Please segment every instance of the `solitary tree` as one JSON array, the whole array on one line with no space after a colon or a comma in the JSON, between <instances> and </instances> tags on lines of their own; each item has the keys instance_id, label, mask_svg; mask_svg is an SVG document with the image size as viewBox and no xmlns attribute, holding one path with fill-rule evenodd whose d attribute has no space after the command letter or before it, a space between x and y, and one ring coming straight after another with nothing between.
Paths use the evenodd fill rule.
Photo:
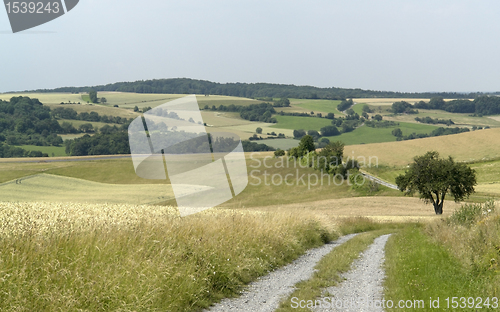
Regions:
<instances>
[{"instance_id":1,"label":"solitary tree","mask_svg":"<svg viewBox=\"0 0 500 312\"><path fill-rule=\"evenodd\" d=\"M421 198L427 203L432 202L436 214L440 216L443 212L443 205L446 194L449 193L453 196L455 201L459 201L469 197L470 194L474 193L474 186L477 184L475 171L465 164L457 163L450 157L447 159L440 159L437 151L428 152L424 155L415 157L414 161L404 175L399 175L396 179L396 183L399 189L407 195L413 195L417 190Z\"/></svg>"},{"instance_id":2,"label":"solitary tree","mask_svg":"<svg viewBox=\"0 0 500 312\"><path fill-rule=\"evenodd\" d=\"M263 129L261 127L257 127L256 129L256 133L258 134L262 134Z\"/></svg>"}]
</instances>

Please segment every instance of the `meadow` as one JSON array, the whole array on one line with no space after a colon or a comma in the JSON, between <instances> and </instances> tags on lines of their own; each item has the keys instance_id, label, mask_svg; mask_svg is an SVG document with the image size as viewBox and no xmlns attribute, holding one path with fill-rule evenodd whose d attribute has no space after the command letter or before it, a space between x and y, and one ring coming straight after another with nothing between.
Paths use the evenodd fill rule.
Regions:
<instances>
[{"instance_id":1,"label":"meadow","mask_svg":"<svg viewBox=\"0 0 500 312\"><path fill-rule=\"evenodd\" d=\"M338 116L344 115L339 111L338 112L337 106L342 102L335 100L314 100L294 99L290 99L290 103L292 108L299 108L303 110L308 113L312 111L315 113L321 113L325 115L328 113L333 113ZM278 112L281 108L277 108Z\"/></svg>"},{"instance_id":2,"label":"meadow","mask_svg":"<svg viewBox=\"0 0 500 312\"><path fill-rule=\"evenodd\" d=\"M280 128L285 129L296 130L301 129L306 130L315 130L319 131L322 127L326 126L331 125L331 119L312 117L286 116L276 115L275 117L277 121L277 124L271 127L278 129Z\"/></svg>"},{"instance_id":3,"label":"meadow","mask_svg":"<svg viewBox=\"0 0 500 312\"><path fill-rule=\"evenodd\" d=\"M49 155L49 157L57 157L66 156L65 147L63 146L45 146L25 145L20 145L19 147L23 148L23 149L31 151L32 150L36 151L40 151Z\"/></svg>"},{"instance_id":4,"label":"meadow","mask_svg":"<svg viewBox=\"0 0 500 312\"><path fill-rule=\"evenodd\" d=\"M366 126L361 126L357 128L352 132L344 133L338 136L326 137L331 141L337 141L339 140L343 142L347 145L362 144L378 143L396 141L396 137L391 132L396 128L400 128L405 136L414 133L429 133L438 127L429 125L410 123L406 123L400 122L399 125L385 128L374 128Z\"/></svg>"}]
</instances>

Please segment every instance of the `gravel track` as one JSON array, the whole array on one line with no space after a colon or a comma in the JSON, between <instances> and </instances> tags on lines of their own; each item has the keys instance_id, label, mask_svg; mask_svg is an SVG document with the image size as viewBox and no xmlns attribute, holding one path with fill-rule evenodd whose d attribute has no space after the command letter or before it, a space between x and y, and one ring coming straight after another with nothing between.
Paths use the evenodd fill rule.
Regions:
<instances>
[{"instance_id":1,"label":"gravel track","mask_svg":"<svg viewBox=\"0 0 500 312\"><path fill-rule=\"evenodd\" d=\"M294 291L294 285L301 281L310 279L315 271L314 267L320 259L329 253L336 247L344 243L357 234L351 234L342 237L335 241L314 249L308 250L305 254L288 265L278 269L250 284L248 289L238 298L224 299L219 303L207 310L215 312L224 311L257 311L262 312L273 311L278 308L280 302Z\"/></svg>"},{"instance_id":2,"label":"gravel track","mask_svg":"<svg viewBox=\"0 0 500 312\"><path fill-rule=\"evenodd\" d=\"M334 308L318 307L312 311L346 311L359 312L363 311L378 312L384 311L379 302L374 306L373 302L376 300L382 300L383 296L383 281L385 277L385 273L382 267L385 257L384 249L388 239L391 234L383 235L375 239L373 244L368 247L364 252L360 253L360 257L353 262L352 269L348 272L340 276L346 280L336 286L327 288L325 292L329 298L335 297L335 299L326 301L334 306L338 304L338 309ZM340 306L340 300L344 303ZM370 306L367 302L371 302Z\"/></svg>"}]
</instances>

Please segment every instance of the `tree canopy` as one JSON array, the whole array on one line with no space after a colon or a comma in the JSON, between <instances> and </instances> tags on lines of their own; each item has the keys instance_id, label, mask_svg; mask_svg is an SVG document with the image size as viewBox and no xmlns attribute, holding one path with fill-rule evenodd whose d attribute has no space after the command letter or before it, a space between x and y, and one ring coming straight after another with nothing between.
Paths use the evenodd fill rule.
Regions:
<instances>
[{"instance_id":1,"label":"tree canopy","mask_svg":"<svg viewBox=\"0 0 500 312\"><path fill-rule=\"evenodd\" d=\"M431 151L422 156L415 157L414 161L404 175L399 175L396 179L396 183L399 189L407 195L412 195L417 191L422 199L426 202L432 202L436 214L440 216L443 212L443 207L445 196L449 193L453 196L455 201L459 201L469 197L474 191L474 186L477 184L475 171L465 164L455 162L452 157L445 159L440 159L437 151Z\"/></svg>"},{"instance_id":2,"label":"tree canopy","mask_svg":"<svg viewBox=\"0 0 500 312\"><path fill-rule=\"evenodd\" d=\"M90 92L89 90L89 97L92 103L98 103L98 101L97 92L95 90L91 90Z\"/></svg>"}]
</instances>

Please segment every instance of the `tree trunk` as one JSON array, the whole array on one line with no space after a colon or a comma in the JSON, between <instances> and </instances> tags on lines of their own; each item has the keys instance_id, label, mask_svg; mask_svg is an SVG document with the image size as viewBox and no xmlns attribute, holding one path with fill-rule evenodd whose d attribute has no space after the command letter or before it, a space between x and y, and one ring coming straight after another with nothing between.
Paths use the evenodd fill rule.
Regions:
<instances>
[{"instance_id":1,"label":"tree trunk","mask_svg":"<svg viewBox=\"0 0 500 312\"><path fill-rule=\"evenodd\" d=\"M434 203L434 207L436 215L442 215L443 211L443 207L444 201L442 201Z\"/></svg>"}]
</instances>

